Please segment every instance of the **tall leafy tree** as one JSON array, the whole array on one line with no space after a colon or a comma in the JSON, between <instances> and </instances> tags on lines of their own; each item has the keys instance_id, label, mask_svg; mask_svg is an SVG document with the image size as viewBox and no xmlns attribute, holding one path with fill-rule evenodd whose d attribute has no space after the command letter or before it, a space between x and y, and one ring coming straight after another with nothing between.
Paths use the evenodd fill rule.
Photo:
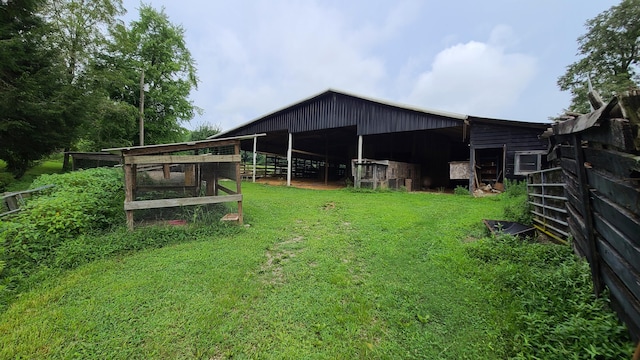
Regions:
<instances>
[{"instance_id":1,"label":"tall leafy tree","mask_svg":"<svg viewBox=\"0 0 640 360\"><path fill-rule=\"evenodd\" d=\"M190 120L198 110L188 98L191 91L198 85L195 62L184 41L184 28L171 23L164 10L158 11L146 4L140 7L140 18L127 26L121 24L114 27L112 34L113 41L109 48L108 55L98 59L95 66L104 73L103 84L108 91L111 100L125 103L136 109L140 109L140 103L144 98L144 144L153 144L179 141L185 137L186 131L180 126L182 122ZM137 129L127 129L126 134L136 134L135 138L129 139L132 144L139 144Z\"/></svg>"},{"instance_id":2,"label":"tall leafy tree","mask_svg":"<svg viewBox=\"0 0 640 360\"><path fill-rule=\"evenodd\" d=\"M104 51L107 43L108 29L114 26L119 22L117 17L125 13L121 0L47 0L47 5L43 13L51 28L48 38L53 47L59 51L63 65L66 69L66 81L71 85L77 88L84 104L83 111L75 114L84 126L79 127L74 134L79 137L86 137L94 128L91 123L96 117L101 115L100 109L104 110L110 103L105 101L102 90L91 87L90 61L100 53ZM64 166L68 168L68 155L65 153ZM69 150L71 143L65 146L65 150ZM75 142L77 138L71 138Z\"/></svg>"},{"instance_id":3,"label":"tall leafy tree","mask_svg":"<svg viewBox=\"0 0 640 360\"><path fill-rule=\"evenodd\" d=\"M73 132L78 125L76 114L81 111L82 105L77 101L79 92L64 80L64 68L60 66L59 52L49 44L48 37L51 30L38 14L44 3L38 0L9 0L0 2L0 158L6 161L9 169L17 177L22 176L32 162L68 143Z\"/></svg>"},{"instance_id":4,"label":"tall leafy tree","mask_svg":"<svg viewBox=\"0 0 640 360\"><path fill-rule=\"evenodd\" d=\"M586 22L587 33L578 38L578 54L582 58L567 67L567 72L558 79L558 84L561 90L572 92L571 110L585 113L589 111L589 103L587 98L589 78L595 88L606 99L615 93L637 87L640 80L638 73L638 67L640 60L640 9L640 0L624 0L618 5L614 6Z\"/></svg>"}]
</instances>

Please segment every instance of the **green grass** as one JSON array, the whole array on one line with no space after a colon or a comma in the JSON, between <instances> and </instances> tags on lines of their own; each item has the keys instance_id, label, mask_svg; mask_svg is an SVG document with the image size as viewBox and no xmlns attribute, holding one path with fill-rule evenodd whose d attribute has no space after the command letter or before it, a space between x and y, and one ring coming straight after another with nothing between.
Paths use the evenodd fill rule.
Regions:
<instances>
[{"instance_id":1,"label":"green grass","mask_svg":"<svg viewBox=\"0 0 640 360\"><path fill-rule=\"evenodd\" d=\"M26 171L26 172L22 178L16 180L12 180L11 183L6 186L6 191L9 192L19 191L28 189L29 185L38 177L43 174L63 173L62 164L62 159L54 158L51 159L43 160L33 167ZM8 174L6 170L6 163L0 159L0 174L4 173Z\"/></svg>"},{"instance_id":2,"label":"green grass","mask_svg":"<svg viewBox=\"0 0 640 360\"><path fill-rule=\"evenodd\" d=\"M505 316L517 307L487 282L486 267L468 254L470 236L483 237L482 218L500 218L504 203L499 197L477 198L432 193L329 191L316 191L245 183L243 187L246 225L240 231L212 236L196 234L191 242L102 259L50 278L20 296L0 317L0 358L98 358L121 359L140 358L269 359L502 359L511 355L512 316Z\"/></svg>"},{"instance_id":3,"label":"green grass","mask_svg":"<svg viewBox=\"0 0 640 360\"><path fill-rule=\"evenodd\" d=\"M498 201L440 194L386 193L359 193L346 191L318 191L245 184L245 221L250 225L237 235L214 238L203 237L188 243L92 263L66 275L51 279L16 301L0 319L1 357L6 358L20 357L197 358L452 358L501 358L500 315L485 301L489 296L481 285L466 276L471 264L462 261L462 239L471 231L481 231L480 218L498 216L502 210Z\"/></svg>"}]
</instances>

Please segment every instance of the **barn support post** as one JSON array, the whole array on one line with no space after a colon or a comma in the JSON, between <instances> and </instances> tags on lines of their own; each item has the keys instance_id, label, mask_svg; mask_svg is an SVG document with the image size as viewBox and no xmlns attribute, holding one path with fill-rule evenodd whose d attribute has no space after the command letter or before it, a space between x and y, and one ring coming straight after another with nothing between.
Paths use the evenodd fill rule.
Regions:
<instances>
[{"instance_id":1,"label":"barn support post","mask_svg":"<svg viewBox=\"0 0 640 360\"><path fill-rule=\"evenodd\" d=\"M253 140L253 168L252 177L252 181L254 184L256 180L256 176L257 158L257 135Z\"/></svg>"},{"instance_id":2,"label":"barn support post","mask_svg":"<svg viewBox=\"0 0 640 360\"><path fill-rule=\"evenodd\" d=\"M288 140L287 161L287 186L291 186L292 162L292 153L293 141L293 137L292 133L289 133Z\"/></svg>"},{"instance_id":3,"label":"barn support post","mask_svg":"<svg viewBox=\"0 0 640 360\"><path fill-rule=\"evenodd\" d=\"M236 194L241 195L241 187L242 177L240 169L240 162L235 163L236 190ZM242 198L241 196L237 203L238 219L238 224L243 224L243 209ZM236 141L234 145L234 155L240 155L240 141ZM257 138L254 138L254 142L255 140Z\"/></svg>"},{"instance_id":4,"label":"barn support post","mask_svg":"<svg viewBox=\"0 0 640 360\"><path fill-rule=\"evenodd\" d=\"M358 139L358 148L357 152L358 156L357 163L357 170L355 186L356 188L360 188L361 186L361 177L362 173L361 169L361 165L363 157L363 136L359 134Z\"/></svg>"},{"instance_id":5,"label":"barn support post","mask_svg":"<svg viewBox=\"0 0 640 360\"><path fill-rule=\"evenodd\" d=\"M475 150L473 146L470 146L470 157L469 166L470 170L469 172L470 176L469 181L469 189L472 195L473 194L474 194L475 189L476 191L475 184L475 178L476 174L475 163Z\"/></svg>"}]
</instances>

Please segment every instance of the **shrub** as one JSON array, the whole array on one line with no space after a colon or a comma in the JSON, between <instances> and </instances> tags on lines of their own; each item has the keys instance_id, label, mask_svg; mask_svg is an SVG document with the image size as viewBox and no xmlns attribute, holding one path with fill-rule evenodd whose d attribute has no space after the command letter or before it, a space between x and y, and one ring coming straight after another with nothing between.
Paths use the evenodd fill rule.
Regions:
<instances>
[{"instance_id":1,"label":"shrub","mask_svg":"<svg viewBox=\"0 0 640 360\"><path fill-rule=\"evenodd\" d=\"M0 172L0 193L6 191L8 185L14 182L14 176L9 173L4 172Z\"/></svg>"},{"instance_id":2,"label":"shrub","mask_svg":"<svg viewBox=\"0 0 640 360\"><path fill-rule=\"evenodd\" d=\"M469 189L467 187L463 186L456 186L456 188L454 190L454 194L457 195L470 195Z\"/></svg>"},{"instance_id":3,"label":"shrub","mask_svg":"<svg viewBox=\"0 0 640 360\"><path fill-rule=\"evenodd\" d=\"M527 190L527 185L526 181L511 181L507 179L505 183L505 190L503 198L506 203L504 207L504 214L505 220L513 221L528 225L532 223L533 216L531 212L532 208L528 201Z\"/></svg>"},{"instance_id":4,"label":"shrub","mask_svg":"<svg viewBox=\"0 0 640 360\"><path fill-rule=\"evenodd\" d=\"M505 188L504 194L505 193L507 197L518 197L527 195L527 181L522 181L512 180L506 179L504 184Z\"/></svg>"},{"instance_id":5,"label":"shrub","mask_svg":"<svg viewBox=\"0 0 640 360\"><path fill-rule=\"evenodd\" d=\"M3 284L13 286L22 279L28 276L36 266L49 266L56 249L64 242L92 231L100 231L125 222L122 207L124 196L122 170L102 168L64 174L42 175L32 183L31 189L54 183L54 187L44 190L38 195L28 200L22 211L8 221L3 222L0 231L0 242L4 247L4 252L0 258L5 264L5 269L0 275Z\"/></svg>"},{"instance_id":6,"label":"shrub","mask_svg":"<svg viewBox=\"0 0 640 360\"><path fill-rule=\"evenodd\" d=\"M516 325L504 333L504 338L512 340L508 351L513 358L563 359L607 359L628 357L633 348L624 326L619 323L616 316L609 307L606 294L599 298L594 296L588 263L576 257L568 246L549 244L529 243L508 235L500 235L490 239L483 239L467 246L467 254L481 263L483 277L489 287L502 294L499 298L501 308L505 309L503 316L511 318Z\"/></svg>"}]
</instances>

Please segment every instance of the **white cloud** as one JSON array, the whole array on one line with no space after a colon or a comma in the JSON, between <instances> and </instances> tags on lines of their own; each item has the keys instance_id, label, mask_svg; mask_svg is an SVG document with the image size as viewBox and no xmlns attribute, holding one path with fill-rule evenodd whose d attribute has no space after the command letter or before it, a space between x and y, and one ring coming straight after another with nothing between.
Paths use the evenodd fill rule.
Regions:
<instances>
[{"instance_id":1,"label":"white cloud","mask_svg":"<svg viewBox=\"0 0 640 360\"><path fill-rule=\"evenodd\" d=\"M536 59L530 55L508 52L508 46L518 43L509 26L496 26L492 32L488 42L471 41L450 46L436 55L430 69L419 74L406 101L423 107L481 116L498 116L502 113L506 113L517 101L519 97L533 79L536 72Z\"/></svg>"}]
</instances>

